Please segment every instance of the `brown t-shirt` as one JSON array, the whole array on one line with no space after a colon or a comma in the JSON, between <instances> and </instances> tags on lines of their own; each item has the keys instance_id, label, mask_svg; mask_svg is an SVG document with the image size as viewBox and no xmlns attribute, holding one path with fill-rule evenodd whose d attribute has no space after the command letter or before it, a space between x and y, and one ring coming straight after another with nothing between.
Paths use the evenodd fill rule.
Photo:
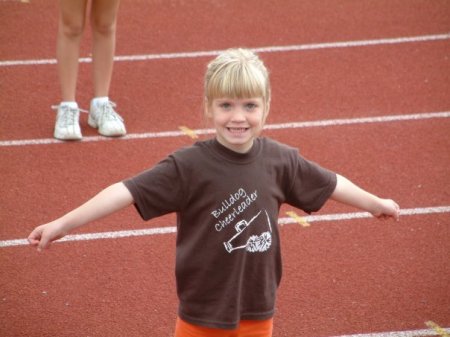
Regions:
<instances>
[{"instance_id":1,"label":"brown t-shirt","mask_svg":"<svg viewBox=\"0 0 450 337\"><path fill-rule=\"evenodd\" d=\"M241 319L266 319L272 317L274 312L276 292L282 272L279 236L277 222L280 204L287 203L309 213L320 209L332 193L336 185L336 175L299 155L297 150L267 138L258 138L249 152L244 154L236 153L223 146L214 139L198 142L192 146L178 150L152 168L123 182L133 196L136 207L142 218L146 220L172 212L177 212L176 271L177 291L180 302L179 314L182 319L197 325L227 329L235 328Z\"/></svg>"}]
</instances>

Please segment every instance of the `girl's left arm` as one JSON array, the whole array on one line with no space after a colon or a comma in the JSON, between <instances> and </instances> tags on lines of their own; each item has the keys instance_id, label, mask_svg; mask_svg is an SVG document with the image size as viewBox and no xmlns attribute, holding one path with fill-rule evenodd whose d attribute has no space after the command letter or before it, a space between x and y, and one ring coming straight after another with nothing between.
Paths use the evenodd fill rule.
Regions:
<instances>
[{"instance_id":1,"label":"girl's left arm","mask_svg":"<svg viewBox=\"0 0 450 337\"><path fill-rule=\"evenodd\" d=\"M370 213L375 217L382 219L393 218L398 221L399 219L400 209L398 204L394 200L380 198L364 190L346 178L338 174L337 175L337 184L335 189L330 198L335 201L349 205L366 211Z\"/></svg>"}]
</instances>

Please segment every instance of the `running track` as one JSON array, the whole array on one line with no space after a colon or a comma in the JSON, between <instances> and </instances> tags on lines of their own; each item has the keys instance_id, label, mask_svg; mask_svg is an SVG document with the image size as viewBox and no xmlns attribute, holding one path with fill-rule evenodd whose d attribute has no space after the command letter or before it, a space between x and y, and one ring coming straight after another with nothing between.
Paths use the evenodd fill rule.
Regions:
<instances>
[{"instance_id":1,"label":"running track","mask_svg":"<svg viewBox=\"0 0 450 337\"><path fill-rule=\"evenodd\" d=\"M82 116L83 142L63 143L52 140L54 113L49 107L58 102L58 86L54 55L56 12L55 2L2 0L0 4L0 107L3 115L0 125L0 175L2 190L0 197L0 336L172 336L177 309L173 273L175 235L173 215L143 223L132 208L82 229L39 255L23 241L33 227L63 214L108 185L147 168L172 151L211 134L201 117L202 80L205 64L220 50L241 45L258 50L271 71L274 99L265 134L299 148L305 156L347 176L371 192L396 199L403 209L400 223L377 221L358 211L332 203L311 217L284 206L280 220L284 260L284 275L279 294L274 337L377 337L448 336L450 332L450 68L450 4L447 0L311 1L123 0L119 21L117 57L111 95L126 120L129 136L111 141L97 136ZM89 47L89 37L83 43L79 83L79 104L87 108L91 93ZM296 211L300 219L288 216L286 211Z\"/></svg>"}]
</instances>

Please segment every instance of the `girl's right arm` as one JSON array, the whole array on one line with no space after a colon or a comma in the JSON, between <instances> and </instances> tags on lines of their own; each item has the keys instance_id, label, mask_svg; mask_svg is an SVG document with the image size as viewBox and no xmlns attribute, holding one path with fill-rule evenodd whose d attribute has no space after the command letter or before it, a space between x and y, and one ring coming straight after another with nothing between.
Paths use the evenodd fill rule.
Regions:
<instances>
[{"instance_id":1,"label":"girl's right arm","mask_svg":"<svg viewBox=\"0 0 450 337\"><path fill-rule=\"evenodd\" d=\"M337 185L331 197L333 200L370 212L375 217L382 219L393 218L398 221L400 213L400 209L397 203L393 200L380 198L364 190L346 178L338 174L337 177Z\"/></svg>"},{"instance_id":2,"label":"girl's right arm","mask_svg":"<svg viewBox=\"0 0 450 337\"><path fill-rule=\"evenodd\" d=\"M103 190L91 199L79 207L73 210L60 218L46 224L40 225L33 230L28 237L28 240L31 245L36 246L38 251L49 247L50 243L66 235L74 229L88 223L107 216L124 208L130 205L134 202L132 195L123 183L119 182L110 186Z\"/></svg>"}]
</instances>

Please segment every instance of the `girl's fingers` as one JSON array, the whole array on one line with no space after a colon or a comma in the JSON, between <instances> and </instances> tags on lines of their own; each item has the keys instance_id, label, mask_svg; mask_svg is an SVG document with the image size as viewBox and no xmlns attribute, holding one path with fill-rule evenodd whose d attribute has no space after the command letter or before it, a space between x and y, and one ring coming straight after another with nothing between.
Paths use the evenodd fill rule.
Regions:
<instances>
[{"instance_id":1,"label":"girl's fingers","mask_svg":"<svg viewBox=\"0 0 450 337\"><path fill-rule=\"evenodd\" d=\"M36 247L38 251L43 251L41 250L47 248L49 244L49 240L43 235L43 231L42 226L38 226L40 227L35 228L30 234L27 239L30 244L31 245Z\"/></svg>"},{"instance_id":2,"label":"girl's fingers","mask_svg":"<svg viewBox=\"0 0 450 337\"><path fill-rule=\"evenodd\" d=\"M30 233L30 234L27 239L30 244L34 246L38 244L41 238L41 234L37 232L37 228Z\"/></svg>"}]
</instances>

